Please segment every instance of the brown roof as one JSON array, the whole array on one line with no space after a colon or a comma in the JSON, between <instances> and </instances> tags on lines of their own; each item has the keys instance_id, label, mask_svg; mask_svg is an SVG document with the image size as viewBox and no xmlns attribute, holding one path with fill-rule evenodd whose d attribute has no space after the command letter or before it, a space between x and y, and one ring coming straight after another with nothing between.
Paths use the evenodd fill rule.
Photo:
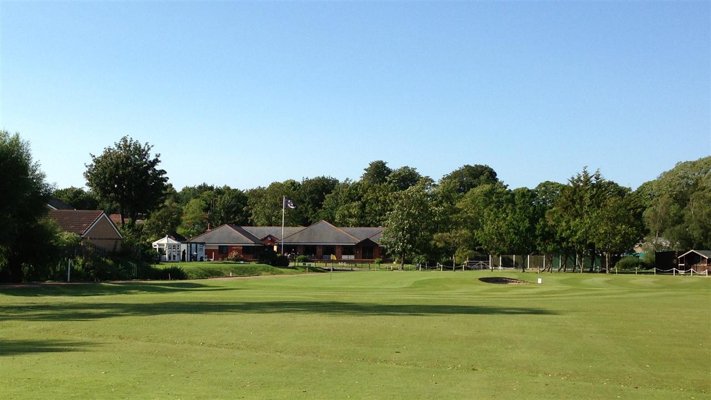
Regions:
<instances>
[{"instance_id":1,"label":"brown roof","mask_svg":"<svg viewBox=\"0 0 711 400\"><path fill-rule=\"evenodd\" d=\"M283 242L292 245L311 245L315 244L336 245L355 245L362 240L325 221L321 220L298 232L284 238Z\"/></svg>"},{"instance_id":2,"label":"brown roof","mask_svg":"<svg viewBox=\"0 0 711 400\"><path fill-rule=\"evenodd\" d=\"M262 227L252 226L243 226L244 229L256 237L260 239L264 239L270 235L274 237L278 240L282 235L282 227L278 226L266 226ZM284 227L284 236L287 237L296 233L306 228L304 227Z\"/></svg>"},{"instance_id":3,"label":"brown roof","mask_svg":"<svg viewBox=\"0 0 711 400\"><path fill-rule=\"evenodd\" d=\"M49 215L60 227L64 231L75 233L81 236L85 235L90 228L105 214L100 210L50 210Z\"/></svg>"},{"instance_id":4,"label":"brown roof","mask_svg":"<svg viewBox=\"0 0 711 400\"><path fill-rule=\"evenodd\" d=\"M383 230L383 227L354 227L340 228L322 220L307 227L285 227L283 243L290 245L354 245L369 240L379 245ZM281 236L281 227L277 226L257 227L226 224L190 239L190 242L202 242L212 245L237 245L258 246L263 245L262 240L269 236L273 237L278 241Z\"/></svg>"},{"instance_id":5,"label":"brown roof","mask_svg":"<svg viewBox=\"0 0 711 400\"><path fill-rule=\"evenodd\" d=\"M256 237L242 227L236 225L226 224L190 239L190 242L203 242L212 245L232 245L255 246L261 246L262 244L259 238Z\"/></svg>"}]
</instances>

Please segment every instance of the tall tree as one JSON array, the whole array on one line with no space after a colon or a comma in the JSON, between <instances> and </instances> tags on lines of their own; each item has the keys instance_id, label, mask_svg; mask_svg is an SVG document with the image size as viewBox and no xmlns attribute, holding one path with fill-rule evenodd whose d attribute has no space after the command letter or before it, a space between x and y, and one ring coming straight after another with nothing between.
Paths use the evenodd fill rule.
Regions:
<instances>
[{"instance_id":1,"label":"tall tree","mask_svg":"<svg viewBox=\"0 0 711 400\"><path fill-rule=\"evenodd\" d=\"M41 221L47 212L47 201L49 200L50 188L44 181L44 175L37 163L33 161L28 143L22 140L18 134L12 135L5 131L0 131L0 170L3 175L0 184L0 281L21 281L23 278L22 265L31 265L42 252L37 251L37 245L46 242L51 235L48 226Z\"/></svg>"},{"instance_id":2,"label":"tall tree","mask_svg":"<svg viewBox=\"0 0 711 400\"><path fill-rule=\"evenodd\" d=\"M546 216L557 202L564 185L558 182L546 181L536 186L534 190L535 194L535 207L540 216L536 225L536 247L539 252L543 253L546 258L546 268L552 268L552 255L556 253L561 254L566 250L561 246L561 242L556 235L556 231Z\"/></svg>"},{"instance_id":3,"label":"tall tree","mask_svg":"<svg viewBox=\"0 0 711 400\"><path fill-rule=\"evenodd\" d=\"M211 225L216 226L228 224L246 225L249 220L249 216L247 208L247 195L240 190L225 186L216 191L216 195L210 209L209 217Z\"/></svg>"},{"instance_id":4,"label":"tall tree","mask_svg":"<svg viewBox=\"0 0 711 400\"><path fill-rule=\"evenodd\" d=\"M280 226L282 218L282 202L283 196L294 199L299 190L300 183L294 180L289 180L282 182L273 182L266 188L260 187L246 191L248 205L251 213L250 218L251 224L259 226ZM296 204L296 208L292 209L285 213L285 225L290 226L297 226L302 219L299 204Z\"/></svg>"},{"instance_id":5,"label":"tall tree","mask_svg":"<svg viewBox=\"0 0 711 400\"><path fill-rule=\"evenodd\" d=\"M583 257L590 258L590 269L592 270L596 256L605 255L608 262L613 253L619 253L629 249L642 237L643 233L640 222L641 216L641 208L638 201L629 190L603 178L599 171L590 174L585 167L582 172L571 178L562 190L555 205L548 213L547 217L557 233L561 248L573 250L579 257L581 272Z\"/></svg>"},{"instance_id":6,"label":"tall tree","mask_svg":"<svg viewBox=\"0 0 711 400\"><path fill-rule=\"evenodd\" d=\"M390 255L395 257L400 263L400 269L404 266L405 261L415 256L428 254L432 240L433 230L430 222L433 218L431 203L431 190L424 184L418 184L404 191L394 194L395 200L392 210L387 215L385 226L381 243Z\"/></svg>"},{"instance_id":7,"label":"tall tree","mask_svg":"<svg viewBox=\"0 0 711 400\"><path fill-rule=\"evenodd\" d=\"M191 199L183 209L181 219L181 223L177 229L179 234L189 238L204 233L208 226L208 204L203 197L198 197Z\"/></svg>"},{"instance_id":8,"label":"tall tree","mask_svg":"<svg viewBox=\"0 0 711 400\"><path fill-rule=\"evenodd\" d=\"M82 188L77 188L72 186L72 187L56 190L53 192L52 196L71 206L75 209L82 210L96 210L99 206L99 202L92 192L83 190Z\"/></svg>"},{"instance_id":9,"label":"tall tree","mask_svg":"<svg viewBox=\"0 0 711 400\"><path fill-rule=\"evenodd\" d=\"M360 182L355 182L348 179L336 185L332 192L325 196L321 210L318 214L319 218L336 224L340 226L357 226L360 219L361 210L360 209Z\"/></svg>"},{"instance_id":10,"label":"tall tree","mask_svg":"<svg viewBox=\"0 0 711 400\"><path fill-rule=\"evenodd\" d=\"M111 147L105 148L102 154L98 156L91 154L92 162L87 165L87 169L84 174L88 185L100 199L117 204L121 218L121 223L125 226L125 219L128 218L132 226L141 214L147 214L160 205L163 199L167 179L166 171L158 168L160 161L160 154L151 155L152 146L147 143L142 145L125 135Z\"/></svg>"},{"instance_id":11,"label":"tall tree","mask_svg":"<svg viewBox=\"0 0 711 400\"><path fill-rule=\"evenodd\" d=\"M643 207L638 197L627 188L621 187L609 181L606 199L602 199L600 206L595 212L596 223L592 238L595 245L605 258L606 271L609 272L613 256L621 254L633 248L644 236L644 230L642 218Z\"/></svg>"},{"instance_id":12,"label":"tall tree","mask_svg":"<svg viewBox=\"0 0 711 400\"><path fill-rule=\"evenodd\" d=\"M466 193L470 190L484 184L493 184L499 182L496 172L490 166L477 164L472 166L467 164L452 172L442 177L439 185L450 186L460 195Z\"/></svg>"},{"instance_id":13,"label":"tall tree","mask_svg":"<svg viewBox=\"0 0 711 400\"><path fill-rule=\"evenodd\" d=\"M172 185L167 184L165 199L162 205L152 213L145 223L143 229L144 234L151 240L155 240L167 235L173 235L177 234L179 225L181 224L181 218L183 210L181 205L178 201L178 195Z\"/></svg>"},{"instance_id":14,"label":"tall tree","mask_svg":"<svg viewBox=\"0 0 711 400\"><path fill-rule=\"evenodd\" d=\"M323 219L321 211L327 196L335 190L339 183L338 179L324 176L319 177L303 179L298 192L293 200L299 205L300 214L303 218L299 223L303 225L308 225ZM330 221L333 222L332 218Z\"/></svg>"},{"instance_id":15,"label":"tall tree","mask_svg":"<svg viewBox=\"0 0 711 400\"><path fill-rule=\"evenodd\" d=\"M485 185L472 191L483 195L480 202L481 206L478 211L480 222L479 228L474 232L474 236L485 250L491 254L530 254L536 251L538 242L537 237L537 226L542 216L542 209L536 205L536 192L527 188L519 188L512 191L507 189L501 184L495 185Z\"/></svg>"},{"instance_id":16,"label":"tall tree","mask_svg":"<svg viewBox=\"0 0 711 400\"><path fill-rule=\"evenodd\" d=\"M671 248L677 250L686 250L694 248L711 248L711 238L708 233L711 229L711 220L703 217L711 213L711 204L706 200L711 194L711 156L692 161L679 163L672 169L663 173L655 180L642 186L638 191L644 193L648 198L649 206L644 213L645 222L650 232L649 241L657 244L657 246Z\"/></svg>"},{"instance_id":17,"label":"tall tree","mask_svg":"<svg viewBox=\"0 0 711 400\"><path fill-rule=\"evenodd\" d=\"M370 163L367 168L364 169L364 173L361 177L361 182L368 184L382 184L386 183L388 176L391 174L392 170L391 168L387 166L387 162L381 160L377 160Z\"/></svg>"},{"instance_id":18,"label":"tall tree","mask_svg":"<svg viewBox=\"0 0 711 400\"><path fill-rule=\"evenodd\" d=\"M604 190L605 184L599 170L592 174L585 167L582 172L569 179L569 183L563 188L556 204L549 212L549 218L562 242L562 247L571 248L578 256L588 256L593 259L597 254L593 238L595 227L595 216L604 197ZM577 258L582 261L582 257ZM582 262L580 266L582 272Z\"/></svg>"},{"instance_id":19,"label":"tall tree","mask_svg":"<svg viewBox=\"0 0 711 400\"><path fill-rule=\"evenodd\" d=\"M423 177L416 169L408 166L404 166L399 168L392 171L387 177L386 182L393 187L394 191L402 191L407 189L412 186L416 185Z\"/></svg>"}]
</instances>

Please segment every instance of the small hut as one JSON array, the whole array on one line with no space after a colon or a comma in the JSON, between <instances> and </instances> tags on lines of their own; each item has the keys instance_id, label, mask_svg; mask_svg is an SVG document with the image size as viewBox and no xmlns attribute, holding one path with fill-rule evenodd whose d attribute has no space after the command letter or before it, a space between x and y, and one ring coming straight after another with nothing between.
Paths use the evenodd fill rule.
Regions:
<instances>
[{"instance_id":1,"label":"small hut","mask_svg":"<svg viewBox=\"0 0 711 400\"><path fill-rule=\"evenodd\" d=\"M174 239L169 236L165 236L165 237L153 242L152 246L160 256L160 261L181 261L181 243Z\"/></svg>"},{"instance_id":2,"label":"small hut","mask_svg":"<svg viewBox=\"0 0 711 400\"><path fill-rule=\"evenodd\" d=\"M691 250L679 256L678 257L678 268L682 270L687 270L691 269L698 273L702 273L711 270L711 250Z\"/></svg>"}]
</instances>

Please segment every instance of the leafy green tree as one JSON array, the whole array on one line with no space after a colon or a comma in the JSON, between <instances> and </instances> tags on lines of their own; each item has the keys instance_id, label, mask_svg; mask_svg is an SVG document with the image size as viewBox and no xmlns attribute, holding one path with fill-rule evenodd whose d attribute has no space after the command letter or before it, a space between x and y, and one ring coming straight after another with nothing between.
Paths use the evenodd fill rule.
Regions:
<instances>
[{"instance_id":1,"label":"leafy green tree","mask_svg":"<svg viewBox=\"0 0 711 400\"><path fill-rule=\"evenodd\" d=\"M378 185L386 183L389 175L391 174L392 170L391 168L387 166L387 162L381 160L377 160L370 163L368 167L364 171L363 175L361 177L361 182L368 184Z\"/></svg>"},{"instance_id":2,"label":"leafy green tree","mask_svg":"<svg viewBox=\"0 0 711 400\"><path fill-rule=\"evenodd\" d=\"M537 206L536 191L525 188L520 188L512 191L499 184L494 185L484 185L471 192L482 194L478 211L479 215L479 228L474 233L475 238L489 254L531 254L537 250L537 227L543 215L543 209Z\"/></svg>"},{"instance_id":3,"label":"leafy green tree","mask_svg":"<svg viewBox=\"0 0 711 400\"><path fill-rule=\"evenodd\" d=\"M189 201L187 205L183 209L181 219L181 223L177 229L179 234L189 238L196 236L206 231L208 224L208 205L202 197L198 197Z\"/></svg>"},{"instance_id":4,"label":"leafy green tree","mask_svg":"<svg viewBox=\"0 0 711 400\"><path fill-rule=\"evenodd\" d=\"M595 217L601 201L605 198L604 194L605 182L598 170L591 175L585 167L582 172L571 178L568 184L563 188L556 204L549 212L549 220L559 236L561 248L570 248L575 254L594 258L597 254L593 238L595 227ZM577 259L582 260L582 256Z\"/></svg>"},{"instance_id":5,"label":"leafy green tree","mask_svg":"<svg viewBox=\"0 0 711 400\"><path fill-rule=\"evenodd\" d=\"M535 235L537 251L543 253L546 258L546 269L552 270L552 256L556 253L561 254L567 252L561 245L561 241L557 236L556 231L554 227L546 216L557 202L564 185L558 182L546 181L536 186L534 190L535 194L535 204L534 206L539 214L539 218L536 224L536 233Z\"/></svg>"},{"instance_id":6,"label":"leafy green tree","mask_svg":"<svg viewBox=\"0 0 711 400\"><path fill-rule=\"evenodd\" d=\"M42 252L37 251L37 246L53 236L43 219L46 214L50 191L38 164L33 161L28 143L22 140L18 134L12 135L5 131L0 131L0 169L4 177L0 180L0 280L18 282L24 279L23 266L40 267Z\"/></svg>"},{"instance_id":7,"label":"leafy green tree","mask_svg":"<svg viewBox=\"0 0 711 400\"><path fill-rule=\"evenodd\" d=\"M631 194L630 190L603 178L598 170L592 174L585 169L571 179L561 192L555 205L548 213L548 219L557 233L560 247L564 249L571 249L580 259L588 256L592 270L596 256L605 255L609 265L611 256L628 250L644 235L640 222L642 208L637 198Z\"/></svg>"},{"instance_id":8,"label":"leafy green tree","mask_svg":"<svg viewBox=\"0 0 711 400\"><path fill-rule=\"evenodd\" d=\"M446 187L450 187L457 193L461 195L466 193L470 190L484 184L494 184L499 182L496 172L490 167L486 165L481 165L477 164L473 166L467 164L452 172L444 176L440 181L440 185L444 185Z\"/></svg>"},{"instance_id":9,"label":"leafy green tree","mask_svg":"<svg viewBox=\"0 0 711 400\"><path fill-rule=\"evenodd\" d=\"M605 257L606 272L609 272L613 256L621 254L627 251L640 241L644 235L644 228L642 220L643 207L637 196L628 189L621 187L611 182L607 197L603 200L595 214L595 228L592 238L596 247Z\"/></svg>"},{"instance_id":10,"label":"leafy green tree","mask_svg":"<svg viewBox=\"0 0 711 400\"><path fill-rule=\"evenodd\" d=\"M203 196L205 192L213 192L216 190L215 186L204 183L194 186L187 186L182 188L177 194L177 199L178 203L184 206L191 200L198 197Z\"/></svg>"},{"instance_id":11,"label":"leafy green tree","mask_svg":"<svg viewBox=\"0 0 711 400\"><path fill-rule=\"evenodd\" d=\"M247 196L243 191L225 186L216 191L216 195L211 206L210 217L210 222L213 226L217 226L225 224L229 224L246 225L249 220L247 205L248 200Z\"/></svg>"},{"instance_id":12,"label":"leafy green tree","mask_svg":"<svg viewBox=\"0 0 711 400\"><path fill-rule=\"evenodd\" d=\"M250 220L253 225L262 226L277 226L281 225L282 215L282 205L283 195L293 200L300 187L300 183L294 180L288 180L284 182L273 182L266 188L260 187L246 191L248 206L250 210ZM285 225L290 226L297 226L302 219L300 207L297 203L296 208L285 211Z\"/></svg>"},{"instance_id":13,"label":"leafy green tree","mask_svg":"<svg viewBox=\"0 0 711 400\"><path fill-rule=\"evenodd\" d=\"M78 210L95 210L99 208L99 202L92 192L83 190L82 188L77 188L72 186L72 187L56 190L53 192L52 196L56 198Z\"/></svg>"},{"instance_id":14,"label":"leafy green tree","mask_svg":"<svg viewBox=\"0 0 711 400\"><path fill-rule=\"evenodd\" d=\"M309 225L323 219L329 220L329 218L323 218L322 210L326 197L334 191L339 184L339 180L329 177L321 176L319 177L306 179L302 180L299 189L293 200L298 204L299 213L302 217L298 224L305 225ZM330 219L331 222L335 219Z\"/></svg>"},{"instance_id":15,"label":"leafy green tree","mask_svg":"<svg viewBox=\"0 0 711 400\"><path fill-rule=\"evenodd\" d=\"M320 215L339 226L383 226L387 213L391 210L393 189L388 184L372 184L361 181L355 182L345 181L336 187L333 192L326 197Z\"/></svg>"},{"instance_id":16,"label":"leafy green tree","mask_svg":"<svg viewBox=\"0 0 711 400\"><path fill-rule=\"evenodd\" d=\"M402 191L417 184L423 177L416 169L408 166L404 166L393 171L386 177L386 183L392 187L394 191Z\"/></svg>"},{"instance_id":17,"label":"leafy green tree","mask_svg":"<svg viewBox=\"0 0 711 400\"><path fill-rule=\"evenodd\" d=\"M178 203L178 195L172 185L168 184L167 187L164 201L160 208L156 209L145 222L143 228L143 232L149 240L156 240L167 235L173 235L177 234L180 225L183 210L182 206Z\"/></svg>"},{"instance_id":18,"label":"leafy green tree","mask_svg":"<svg viewBox=\"0 0 711 400\"><path fill-rule=\"evenodd\" d=\"M362 208L361 219L353 226L384 226L388 213L393 209L393 194L395 193L389 185L385 184L360 184L361 194L360 204Z\"/></svg>"},{"instance_id":19,"label":"leafy green tree","mask_svg":"<svg viewBox=\"0 0 711 400\"><path fill-rule=\"evenodd\" d=\"M644 219L651 236L647 239L658 247L667 247L678 250L686 250L694 248L711 248L711 241L709 237L710 220L704 217L711 213L711 204L707 201L711 187L711 156L692 161L679 163L672 169L661 174L657 179L642 186L638 191L646 196L649 205L644 213Z\"/></svg>"},{"instance_id":20,"label":"leafy green tree","mask_svg":"<svg viewBox=\"0 0 711 400\"><path fill-rule=\"evenodd\" d=\"M167 179L166 172L158 167L160 160L160 155L151 156L152 146L147 143L143 145L127 136L123 136L113 147L106 147L100 156L91 155L92 160L84 174L89 187L101 200L118 204L122 227L127 216L129 220L129 224L133 225L140 215L149 213L161 204L164 195Z\"/></svg>"},{"instance_id":21,"label":"leafy green tree","mask_svg":"<svg viewBox=\"0 0 711 400\"><path fill-rule=\"evenodd\" d=\"M360 197L359 182L354 182L348 179L334 186L333 191L326 195L321 209L318 214L319 218L336 224L340 226L357 226L356 221L360 220L360 208L359 201Z\"/></svg>"},{"instance_id":22,"label":"leafy green tree","mask_svg":"<svg viewBox=\"0 0 711 400\"><path fill-rule=\"evenodd\" d=\"M433 218L431 203L431 190L424 184L419 184L394 194L395 200L392 210L388 212L381 243L390 255L395 257L400 263L400 268L403 268L405 261L419 255L427 254L432 241L433 230L429 223Z\"/></svg>"}]
</instances>

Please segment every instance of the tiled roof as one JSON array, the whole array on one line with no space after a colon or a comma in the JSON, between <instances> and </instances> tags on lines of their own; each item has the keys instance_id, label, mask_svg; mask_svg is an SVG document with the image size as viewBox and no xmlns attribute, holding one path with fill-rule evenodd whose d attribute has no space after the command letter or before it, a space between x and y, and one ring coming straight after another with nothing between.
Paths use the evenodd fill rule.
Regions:
<instances>
[{"instance_id":1,"label":"tiled roof","mask_svg":"<svg viewBox=\"0 0 711 400\"><path fill-rule=\"evenodd\" d=\"M339 228L325 221L320 221L307 227L284 227L284 243L290 245L355 245L366 240L379 244L383 231L383 227L355 227ZM189 242L202 242L213 245L262 245L262 240L270 235L278 240L282 237L282 228L278 226L269 226L263 227L228 225L218 227L193 238Z\"/></svg>"},{"instance_id":2,"label":"tiled roof","mask_svg":"<svg viewBox=\"0 0 711 400\"><path fill-rule=\"evenodd\" d=\"M270 235L276 238L280 238L282 234L281 226L267 226L263 227L251 226L243 226L244 229L259 239L263 239ZM307 228L303 227L284 227L284 236L287 237Z\"/></svg>"},{"instance_id":3,"label":"tiled roof","mask_svg":"<svg viewBox=\"0 0 711 400\"><path fill-rule=\"evenodd\" d=\"M56 198L50 198L49 202L48 203L48 207L53 210L71 210L75 208L62 201Z\"/></svg>"},{"instance_id":4,"label":"tiled roof","mask_svg":"<svg viewBox=\"0 0 711 400\"><path fill-rule=\"evenodd\" d=\"M241 226L225 224L191 239L190 242L203 242L207 244L220 245L248 245L262 245L260 239L250 233Z\"/></svg>"},{"instance_id":5,"label":"tiled roof","mask_svg":"<svg viewBox=\"0 0 711 400\"><path fill-rule=\"evenodd\" d=\"M341 244L342 245L354 245L361 241L356 237L333 225L327 222L322 220L294 234L284 238L284 243L294 245L312 245L316 244L333 245Z\"/></svg>"},{"instance_id":6,"label":"tiled roof","mask_svg":"<svg viewBox=\"0 0 711 400\"><path fill-rule=\"evenodd\" d=\"M87 232L93 225L104 213L100 210L50 210L49 215L60 227L64 231L75 233L81 236L85 235Z\"/></svg>"},{"instance_id":7,"label":"tiled roof","mask_svg":"<svg viewBox=\"0 0 711 400\"><path fill-rule=\"evenodd\" d=\"M342 230L351 235L357 238L361 241L368 239L378 244L379 244L382 237L383 232L384 228L380 227L343 227Z\"/></svg>"}]
</instances>

